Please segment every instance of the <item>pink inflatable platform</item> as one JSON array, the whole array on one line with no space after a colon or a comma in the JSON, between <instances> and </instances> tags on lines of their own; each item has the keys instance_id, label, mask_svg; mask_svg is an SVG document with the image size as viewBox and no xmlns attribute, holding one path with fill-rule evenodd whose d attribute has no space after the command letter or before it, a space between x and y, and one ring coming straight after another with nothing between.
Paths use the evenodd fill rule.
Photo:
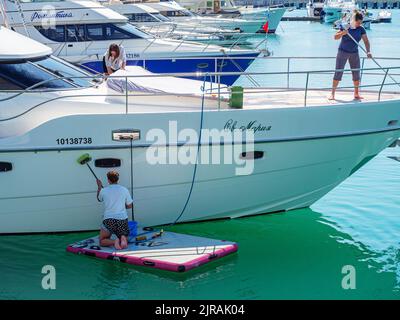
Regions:
<instances>
[{"instance_id":1,"label":"pink inflatable platform","mask_svg":"<svg viewBox=\"0 0 400 320\"><path fill-rule=\"evenodd\" d=\"M238 246L236 243L222 240L217 240L201 237L170 232L148 231L139 230L139 236L130 239L128 248L123 250L117 250L112 247L100 247L98 237L94 237L74 243L67 247L67 251L78 254L86 255L104 259L117 261L134 265L177 272L185 272L238 251Z\"/></svg>"}]
</instances>

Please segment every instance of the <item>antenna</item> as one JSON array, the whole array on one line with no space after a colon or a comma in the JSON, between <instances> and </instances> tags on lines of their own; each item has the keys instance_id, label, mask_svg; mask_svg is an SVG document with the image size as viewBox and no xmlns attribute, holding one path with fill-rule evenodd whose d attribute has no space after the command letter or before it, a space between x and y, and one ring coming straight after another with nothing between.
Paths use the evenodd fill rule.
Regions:
<instances>
[{"instance_id":1,"label":"antenna","mask_svg":"<svg viewBox=\"0 0 400 320\"><path fill-rule=\"evenodd\" d=\"M15 0L16 5L21 17L23 26L26 34L29 38L30 36L30 35L28 31L27 26L24 15L23 10L21 5L20 0Z\"/></svg>"},{"instance_id":2,"label":"antenna","mask_svg":"<svg viewBox=\"0 0 400 320\"><path fill-rule=\"evenodd\" d=\"M5 27L10 28L8 19L5 8L5 4L4 1L6 0L0 0L0 8L1 16L3 20L3 23Z\"/></svg>"}]
</instances>

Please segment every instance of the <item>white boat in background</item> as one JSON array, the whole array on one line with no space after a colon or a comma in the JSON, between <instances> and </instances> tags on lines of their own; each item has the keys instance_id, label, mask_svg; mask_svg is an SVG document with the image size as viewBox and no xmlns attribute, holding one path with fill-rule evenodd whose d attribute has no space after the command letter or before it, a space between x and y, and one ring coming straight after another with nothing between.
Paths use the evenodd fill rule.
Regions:
<instances>
[{"instance_id":1,"label":"white boat in background","mask_svg":"<svg viewBox=\"0 0 400 320\"><path fill-rule=\"evenodd\" d=\"M222 218L231 218L298 208L309 206L355 172L369 160L400 137L400 94L365 90L361 113L359 103L353 101L351 92L338 90L339 101L328 101L324 93L309 87L303 92L297 87L278 90L259 87L244 87L242 106L231 107L239 101L224 85L204 81L205 74L199 74L200 81L155 74L137 66L118 71L104 82L51 55L51 48L0 26L0 185L0 234L92 230L100 228L103 207L96 199L96 182L87 167L76 162L83 153L90 153L94 172L105 182L106 172L111 169L120 171L120 184L128 187L134 195L134 218L142 226L147 226ZM219 132L221 136L210 138L210 132Z\"/></svg>"},{"instance_id":2,"label":"white boat in background","mask_svg":"<svg viewBox=\"0 0 400 320\"><path fill-rule=\"evenodd\" d=\"M310 17L321 17L322 19L322 13L324 6L324 0L311 0L307 3L306 7L307 11L307 16Z\"/></svg>"},{"instance_id":3,"label":"white boat in background","mask_svg":"<svg viewBox=\"0 0 400 320\"><path fill-rule=\"evenodd\" d=\"M392 14L389 10L385 9L380 11L379 12L377 15L376 21L382 23L390 23L392 19Z\"/></svg>"},{"instance_id":4,"label":"white boat in background","mask_svg":"<svg viewBox=\"0 0 400 320\"><path fill-rule=\"evenodd\" d=\"M323 8L323 12L324 22L329 23L333 23L338 20L342 18L342 16L346 13L352 13L353 11L358 9L358 6L355 0L326 0L326 1Z\"/></svg>"},{"instance_id":5,"label":"white boat in background","mask_svg":"<svg viewBox=\"0 0 400 320\"><path fill-rule=\"evenodd\" d=\"M128 22L127 18L112 10L92 1L25 2L21 3L22 15L17 4L9 0L0 0L6 2L8 25L18 32L51 47L55 55L75 64L80 65L94 72L104 72L103 57L110 44L114 42L123 46L127 56L127 65L140 65L151 71L160 73L171 72L213 72L221 68L227 71L244 71L260 53L260 51L248 49L241 49L223 48L219 46L169 39L160 39L137 28ZM226 84L233 84L237 79L238 75L232 75L223 79Z\"/></svg>"},{"instance_id":6,"label":"white boat in background","mask_svg":"<svg viewBox=\"0 0 400 320\"><path fill-rule=\"evenodd\" d=\"M261 20L268 21L270 34L276 31L281 20L286 11L286 7L280 6L259 8L255 8L252 6L237 6L233 0L176 0L179 4L192 12L202 15L210 15L215 17L219 17L241 18L247 20Z\"/></svg>"},{"instance_id":7,"label":"white boat in background","mask_svg":"<svg viewBox=\"0 0 400 320\"><path fill-rule=\"evenodd\" d=\"M245 34L237 30L233 30L223 29L199 25L194 25L190 23L181 23L173 21L169 18L162 15L159 11L144 4L124 4L119 1L101 1L102 4L128 18L130 23L147 32L164 39L168 38L189 41L193 41L210 44L225 45L246 45L251 44L246 40L255 34Z\"/></svg>"},{"instance_id":8,"label":"white boat in background","mask_svg":"<svg viewBox=\"0 0 400 320\"><path fill-rule=\"evenodd\" d=\"M345 12L342 18L336 21L335 21L333 25L336 30L338 30L342 28L345 28L350 24L351 14L350 12ZM374 19L370 18L370 14L366 11L365 10L361 10L360 12L363 16L363 22L362 24L363 26L366 30L370 30L371 28L371 23L374 21L372 20Z\"/></svg>"},{"instance_id":9,"label":"white boat in background","mask_svg":"<svg viewBox=\"0 0 400 320\"><path fill-rule=\"evenodd\" d=\"M205 26L224 29L237 30L246 33L255 33L259 31L265 23L267 19L257 20L247 20L239 18L224 18L201 16L193 13L175 2L150 2L145 4L159 11L160 13L176 22L197 25Z\"/></svg>"},{"instance_id":10,"label":"white boat in background","mask_svg":"<svg viewBox=\"0 0 400 320\"><path fill-rule=\"evenodd\" d=\"M259 20L266 22L268 20L269 29L269 33L273 33L276 31L281 20L286 11L285 7L255 8L251 6L237 6L233 0L214 0L210 1L204 0L180 0L176 1L161 1L180 5L194 13L205 16L211 16L217 18L240 18L248 21Z\"/></svg>"}]
</instances>

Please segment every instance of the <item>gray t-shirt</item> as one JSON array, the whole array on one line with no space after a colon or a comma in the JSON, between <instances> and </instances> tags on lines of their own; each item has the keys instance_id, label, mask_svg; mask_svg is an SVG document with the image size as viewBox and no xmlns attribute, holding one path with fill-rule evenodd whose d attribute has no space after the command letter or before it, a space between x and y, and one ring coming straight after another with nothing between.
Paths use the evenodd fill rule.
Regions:
<instances>
[{"instance_id":1,"label":"gray t-shirt","mask_svg":"<svg viewBox=\"0 0 400 320\"><path fill-rule=\"evenodd\" d=\"M104 213L103 220L113 218L111 219L116 219L123 220L128 218L127 212L125 206L134 203L128 190L128 189L118 184L112 184L100 190L99 196L99 200L103 202L105 207Z\"/></svg>"}]
</instances>

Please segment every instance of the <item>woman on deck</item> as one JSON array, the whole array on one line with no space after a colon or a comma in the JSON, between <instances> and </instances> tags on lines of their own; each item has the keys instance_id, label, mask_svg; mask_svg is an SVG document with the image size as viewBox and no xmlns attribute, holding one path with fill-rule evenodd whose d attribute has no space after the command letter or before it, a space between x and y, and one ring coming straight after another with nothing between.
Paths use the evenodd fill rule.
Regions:
<instances>
[{"instance_id":1,"label":"woman on deck","mask_svg":"<svg viewBox=\"0 0 400 320\"><path fill-rule=\"evenodd\" d=\"M116 71L120 69L125 70L127 59L124 48L121 46L117 44L114 43L109 46L109 48L105 54L103 59L105 72L108 75L110 75Z\"/></svg>"},{"instance_id":2,"label":"woman on deck","mask_svg":"<svg viewBox=\"0 0 400 320\"><path fill-rule=\"evenodd\" d=\"M352 70L352 75L354 86L354 99L360 100L362 98L359 93L360 77L360 58L358 48L360 40L362 39L366 48L368 58L372 58L372 55L370 51L370 44L365 30L362 24L363 20L363 16L360 12L355 12L352 17L350 25L350 28L345 28L341 26L339 31L335 34L334 39L337 40L341 39L336 59L336 71L334 75L331 95L328 99L335 100L335 96L336 90L342 78L343 71L339 71L344 69L347 61L349 61L350 67L352 69L359 69L357 70Z\"/></svg>"}]
</instances>

